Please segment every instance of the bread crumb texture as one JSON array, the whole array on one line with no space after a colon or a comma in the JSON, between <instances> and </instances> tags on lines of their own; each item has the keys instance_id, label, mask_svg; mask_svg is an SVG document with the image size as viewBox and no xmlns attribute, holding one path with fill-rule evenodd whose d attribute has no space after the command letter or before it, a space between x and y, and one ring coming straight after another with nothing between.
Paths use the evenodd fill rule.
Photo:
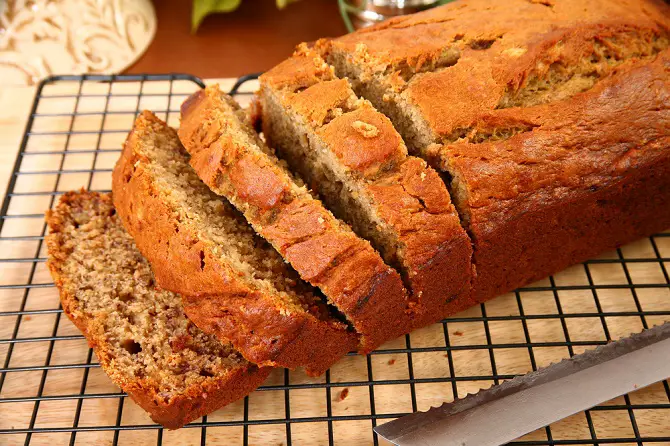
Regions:
<instances>
[{"instance_id":1,"label":"bread crumb texture","mask_svg":"<svg viewBox=\"0 0 670 446\"><path fill-rule=\"evenodd\" d=\"M102 366L115 383L134 396L133 392L138 390L150 396L156 406L169 406L176 399L187 397L206 398L208 389L215 390L221 382L242 371L259 371L228 344L222 344L213 337L204 333L185 317L180 297L176 294L158 289L148 262L142 257L129 234L125 231L116 213L109 195L84 192L79 193L71 192L63 196L58 207L46 215L51 232L47 238L50 268L60 291L64 311L84 333L96 352Z\"/></svg>"},{"instance_id":2,"label":"bread crumb texture","mask_svg":"<svg viewBox=\"0 0 670 446\"><path fill-rule=\"evenodd\" d=\"M135 123L136 143L132 148L135 156L141 159L143 172L151 178L154 191L173 211L178 225L191 231L216 261L233 269L242 281L253 290L258 290L275 298L277 307L288 313L308 311L318 307L319 299L313 295L311 287L298 279L297 275L265 240L256 235L243 216L224 199L213 192L203 183L189 163L189 155L180 143L175 131L150 113L146 111ZM203 251L203 263L206 256Z\"/></svg>"}]
</instances>

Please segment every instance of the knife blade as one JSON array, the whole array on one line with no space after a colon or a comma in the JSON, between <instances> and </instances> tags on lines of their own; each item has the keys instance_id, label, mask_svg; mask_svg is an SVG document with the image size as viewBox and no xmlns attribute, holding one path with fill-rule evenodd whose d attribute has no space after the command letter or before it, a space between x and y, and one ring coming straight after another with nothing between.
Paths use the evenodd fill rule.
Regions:
<instances>
[{"instance_id":1,"label":"knife blade","mask_svg":"<svg viewBox=\"0 0 670 446\"><path fill-rule=\"evenodd\" d=\"M396 445L405 446L457 445L462 446L495 446L507 443L539 428L622 395L639 389L670 377L670 322L660 325L623 339L603 345L549 366L435 408L402 417L374 428L375 432Z\"/></svg>"}]
</instances>

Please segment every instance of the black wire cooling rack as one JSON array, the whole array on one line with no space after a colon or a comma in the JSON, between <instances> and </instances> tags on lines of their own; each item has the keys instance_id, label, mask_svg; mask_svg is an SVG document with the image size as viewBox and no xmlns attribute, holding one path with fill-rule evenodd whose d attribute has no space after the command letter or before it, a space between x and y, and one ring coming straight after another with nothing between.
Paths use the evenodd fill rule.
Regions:
<instances>
[{"instance_id":1,"label":"black wire cooling rack","mask_svg":"<svg viewBox=\"0 0 670 446\"><path fill-rule=\"evenodd\" d=\"M366 357L349 354L321 378L308 378L299 371L276 370L262 387L248 397L174 432L156 425L105 377L84 338L61 313L57 293L45 265L43 210L53 206L62 192L83 187L104 192L110 188L110 175L124 139L138 111L147 107L177 126L180 102L204 83L193 76L174 74L126 76L58 76L40 83L0 213L0 436L0 444L288 444L376 444L383 442L372 433L373 425L453 399L670 319L670 233L658 234L617 250L391 342ZM516 440L519 445L627 444L670 444L670 387L666 381L609 402ZM247 102L254 86L253 75L235 82L231 92L241 103Z\"/></svg>"}]
</instances>

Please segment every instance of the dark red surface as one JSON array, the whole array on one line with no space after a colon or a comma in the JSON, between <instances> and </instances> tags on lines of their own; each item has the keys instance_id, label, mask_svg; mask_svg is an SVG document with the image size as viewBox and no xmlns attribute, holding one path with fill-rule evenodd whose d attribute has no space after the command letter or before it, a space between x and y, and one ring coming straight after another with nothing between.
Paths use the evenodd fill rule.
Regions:
<instances>
[{"instance_id":1,"label":"dark red surface","mask_svg":"<svg viewBox=\"0 0 670 446\"><path fill-rule=\"evenodd\" d=\"M336 0L301 0L281 10L276 9L275 0L243 0L240 8L232 13L211 15L206 18L195 35L190 33L191 0L154 0L158 21L158 27L156 37L145 54L126 73L155 73L178 72L190 73L203 78L226 77L235 77L245 74L267 70L291 54L296 44L324 37L345 34L346 30L339 14Z\"/></svg>"}]
</instances>

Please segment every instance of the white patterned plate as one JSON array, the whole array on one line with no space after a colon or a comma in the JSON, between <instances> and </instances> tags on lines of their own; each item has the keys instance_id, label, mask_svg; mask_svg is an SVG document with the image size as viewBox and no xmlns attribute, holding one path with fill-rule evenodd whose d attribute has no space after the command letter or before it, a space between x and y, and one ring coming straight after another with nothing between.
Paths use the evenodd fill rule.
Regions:
<instances>
[{"instance_id":1,"label":"white patterned plate","mask_svg":"<svg viewBox=\"0 0 670 446\"><path fill-rule=\"evenodd\" d=\"M0 87L14 85L30 85L51 74L117 73L125 69L138 59L152 41L156 31L156 15L150 0L0 0Z\"/></svg>"}]
</instances>

